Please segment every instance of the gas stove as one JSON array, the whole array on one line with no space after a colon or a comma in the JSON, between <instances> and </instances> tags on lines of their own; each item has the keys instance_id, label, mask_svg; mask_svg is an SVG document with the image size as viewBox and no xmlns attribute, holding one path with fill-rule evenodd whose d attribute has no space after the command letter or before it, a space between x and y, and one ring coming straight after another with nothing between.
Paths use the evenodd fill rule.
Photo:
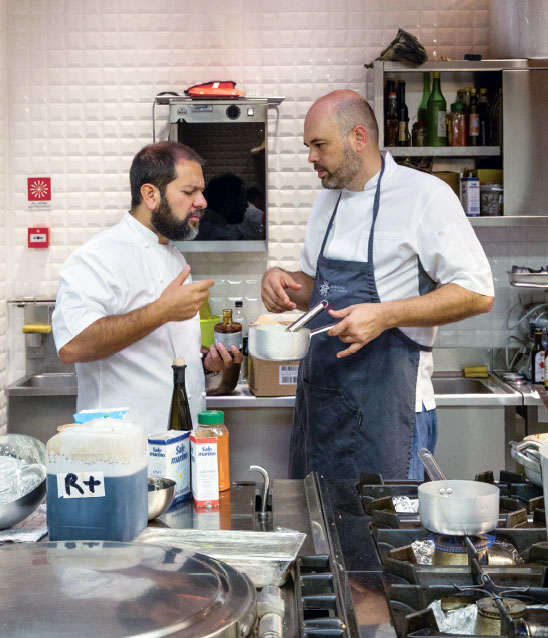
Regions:
<instances>
[{"instance_id":1,"label":"gas stove","mask_svg":"<svg viewBox=\"0 0 548 638\"><path fill-rule=\"evenodd\" d=\"M500 491L500 514L497 528L490 533L475 537L451 537L434 534L422 526L417 511L419 481L385 481L378 475L363 472L359 482L320 480L322 498L334 559L341 562L340 588L351 600L360 637L422 638L428 636L483 635L506 636L548 636L548 548L543 493L541 489L517 474L503 471L496 482L492 472L486 472L475 478L496 485Z\"/></svg>"}]
</instances>

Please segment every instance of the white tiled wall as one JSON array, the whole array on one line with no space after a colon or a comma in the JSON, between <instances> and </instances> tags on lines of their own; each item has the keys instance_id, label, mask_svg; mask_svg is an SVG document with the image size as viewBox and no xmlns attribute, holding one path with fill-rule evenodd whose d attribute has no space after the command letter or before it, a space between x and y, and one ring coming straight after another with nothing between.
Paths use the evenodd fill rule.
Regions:
<instances>
[{"instance_id":1,"label":"white tiled wall","mask_svg":"<svg viewBox=\"0 0 548 638\"><path fill-rule=\"evenodd\" d=\"M0 0L0 273L4 273L0 277L0 389L5 387L7 380L7 288L7 235L6 230L7 208L7 172L8 168L7 161L7 120L6 115L7 93L7 60L6 37L6 11L5 0ZM6 402L4 392L0 390L0 434L3 430L6 422Z\"/></svg>"},{"instance_id":2,"label":"white tiled wall","mask_svg":"<svg viewBox=\"0 0 548 638\"><path fill-rule=\"evenodd\" d=\"M56 295L58 269L70 252L97 231L116 222L129 205L128 170L133 154L152 139L151 105L155 94L168 90L180 92L196 82L232 78L246 93L285 96L276 133L269 141L270 218L268 254L193 254L189 258L196 276L213 276L217 282L212 294L212 308L217 311L230 299L245 296L250 313L260 312L259 281L265 267L276 264L295 269L308 213L318 188L318 180L307 164L302 139L303 116L314 99L331 90L348 86L372 98L372 75L365 68L395 36L399 26L413 32L425 46L431 58L462 58L467 51L487 55L489 0L299 0L209 0L201 3L185 0L0 0L0 25L7 24L8 80L7 90L9 129L9 164L7 208L0 212L0 223L7 225L8 255L7 282L9 295ZM440 345L476 345L477 339L504 339L503 314L507 304L498 302L493 314L441 330ZM511 254L513 231L481 232L497 271L503 293L507 293L503 275L510 261L523 254ZM52 176L54 210L40 214L27 211L26 176ZM51 246L46 252L26 249L26 230L29 225L51 226ZM528 259L546 261L543 241L535 239L523 253ZM167 116L165 107L157 107L157 125L160 132Z\"/></svg>"}]
</instances>

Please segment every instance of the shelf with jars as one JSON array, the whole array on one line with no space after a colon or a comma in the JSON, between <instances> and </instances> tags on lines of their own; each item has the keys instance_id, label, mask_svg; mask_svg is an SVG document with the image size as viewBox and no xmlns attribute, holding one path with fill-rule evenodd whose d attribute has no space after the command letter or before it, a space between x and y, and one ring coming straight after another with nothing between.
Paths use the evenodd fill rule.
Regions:
<instances>
[{"instance_id":1,"label":"shelf with jars","mask_svg":"<svg viewBox=\"0 0 548 638\"><path fill-rule=\"evenodd\" d=\"M542 143L542 153L548 146L548 134L543 123L548 117L548 107L539 100L539 88L548 87L548 61L504 60L428 62L417 67L395 62L374 62L374 110L379 126L379 143L400 163L431 172L450 184L462 201L473 225L545 225L548 217L548 181L537 175L539 167L545 165L545 159L541 164L537 144ZM481 201L472 208L462 195L462 182L468 187L472 181ZM543 198L535 194L540 182L544 191ZM499 198L498 205L492 205L495 195Z\"/></svg>"}]
</instances>

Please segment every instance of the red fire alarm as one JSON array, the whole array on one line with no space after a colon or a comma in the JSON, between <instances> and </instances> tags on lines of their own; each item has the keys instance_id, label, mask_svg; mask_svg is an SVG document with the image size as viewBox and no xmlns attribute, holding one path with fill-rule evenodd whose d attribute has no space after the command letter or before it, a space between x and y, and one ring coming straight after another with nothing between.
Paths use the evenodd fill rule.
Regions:
<instances>
[{"instance_id":1,"label":"red fire alarm","mask_svg":"<svg viewBox=\"0 0 548 638\"><path fill-rule=\"evenodd\" d=\"M31 228L28 228L28 248L47 248L49 245L49 228L45 227L35 227Z\"/></svg>"}]
</instances>

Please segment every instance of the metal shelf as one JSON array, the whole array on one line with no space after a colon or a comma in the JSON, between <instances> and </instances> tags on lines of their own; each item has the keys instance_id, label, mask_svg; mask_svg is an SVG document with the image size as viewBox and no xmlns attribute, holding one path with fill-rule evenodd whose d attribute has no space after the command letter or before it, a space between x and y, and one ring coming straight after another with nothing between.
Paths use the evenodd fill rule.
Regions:
<instances>
[{"instance_id":1,"label":"metal shelf","mask_svg":"<svg viewBox=\"0 0 548 638\"><path fill-rule=\"evenodd\" d=\"M450 147L385 147L393 157L428 157L432 156L439 157L462 158L470 157L497 156L501 155L501 146L480 146Z\"/></svg>"}]
</instances>

